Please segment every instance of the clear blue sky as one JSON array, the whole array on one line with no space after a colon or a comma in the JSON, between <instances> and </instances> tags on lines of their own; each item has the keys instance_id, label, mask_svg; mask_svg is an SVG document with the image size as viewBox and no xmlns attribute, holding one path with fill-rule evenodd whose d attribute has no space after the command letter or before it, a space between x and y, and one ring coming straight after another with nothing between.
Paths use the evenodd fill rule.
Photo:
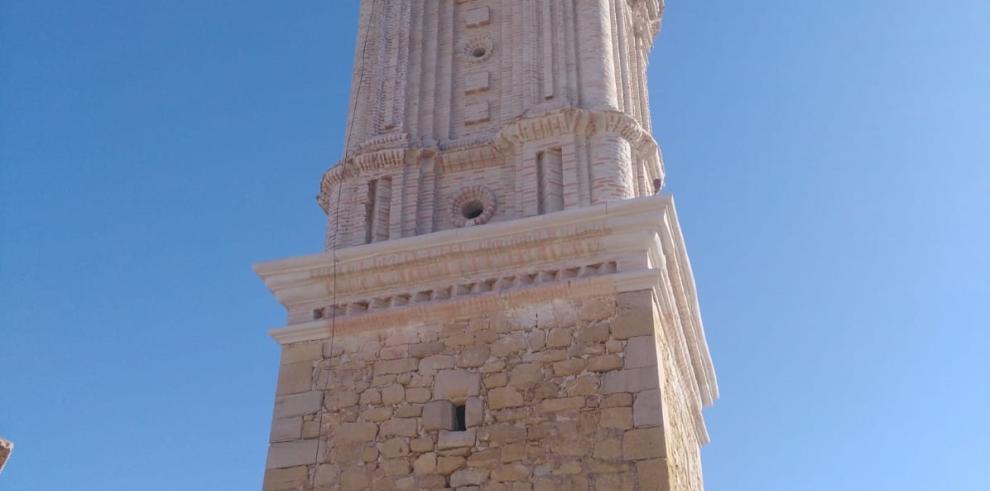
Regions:
<instances>
[{"instance_id":1,"label":"clear blue sky","mask_svg":"<svg viewBox=\"0 0 990 491\"><path fill-rule=\"evenodd\" d=\"M713 442L703 452L708 491L807 490L990 491L990 45L990 4L983 0L874 0L858 2L671 0L650 71L654 120L692 258L723 398L707 414ZM17 450L0 480L0 491L239 490L260 489L279 350L265 330L282 322L284 313L249 268L256 261L315 252L321 248L323 217L314 200L321 173L340 156L355 35L357 1L60 1L4 0L0 2L0 433L16 441Z\"/></svg>"}]
</instances>

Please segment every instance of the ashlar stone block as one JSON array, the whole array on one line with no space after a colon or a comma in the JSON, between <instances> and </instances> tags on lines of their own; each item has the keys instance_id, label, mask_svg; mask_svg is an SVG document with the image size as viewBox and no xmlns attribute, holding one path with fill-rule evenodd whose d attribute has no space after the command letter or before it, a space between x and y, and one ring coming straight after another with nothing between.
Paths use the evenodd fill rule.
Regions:
<instances>
[{"instance_id":1,"label":"ashlar stone block","mask_svg":"<svg viewBox=\"0 0 990 491\"><path fill-rule=\"evenodd\" d=\"M316 460L316 455L318 439L310 439L308 440L297 440L289 442L274 443L270 446L268 455L267 468L281 468L313 464Z\"/></svg>"},{"instance_id":2,"label":"ashlar stone block","mask_svg":"<svg viewBox=\"0 0 990 491\"><path fill-rule=\"evenodd\" d=\"M434 383L434 399L459 401L463 401L468 397L479 395L481 382L481 377L479 373L472 372L464 370L443 370L436 375Z\"/></svg>"},{"instance_id":3,"label":"ashlar stone block","mask_svg":"<svg viewBox=\"0 0 990 491\"><path fill-rule=\"evenodd\" d=\"M423 406L421 422L424 430L452 430L454 427L454 406L452 402L448 400L436 400L428 403Z\"/></svg>"},{"instance_id":4,"label":"ashlar stone block","mask_svg":"<svg viewBox=\"0 0 990 491\"><path fill-rule=\"evenodd\" d=\"M438 435L437 448L441 450L464 447L473 447L476 440L476 432L473 428L463 431L453 431L441 430Z\"/></svg>"},{"instance_id":5,"label":"ashlar stone block","mask_svg":"<svg viewBox=\"0 0 990 491\"><path fill-rule=\"evenodd\" d=\"M637 428L659 426L662 424L661 399L661 394L659 389L641 391L635 397L635 401L633 406L634 418L634 423Z\"/></svg>"},{"instance_id":6,"label":"ashlar stone block","mask_svg":"<svg viewBox=\"0 0 990 491\"><path fill-rule=\"evenodd\" d=\"M653 335L647 336L640 336L629 338L624 353L624 368L629 369L654 366L658 365L658 360L655 341Z\"/></svg>"},{"instance_id":7,"label":"ashlar stone block","mask_svg":"<svg viewBox=\"0 0 990 491\"><path fill-rule=\"evenodd\" d=\"M323 394L320 390L283 396L276 399L274 413L276 418L285 418L313 413L319 410L321 406L323 398Z\"/></svg>"},{"instance_id":8,"label":"ashlar stone block","mask_svg":"<svg viewBox=\"0 0 990 491\"><path fill-rule=\"evenodd\" d=\"M661 428L650 428L646 429L634 429L625 432L622 445L623 458L629 460L639 460L666 456L665 445L663 436L663 432Z\"/></svg>"}]
</instances>

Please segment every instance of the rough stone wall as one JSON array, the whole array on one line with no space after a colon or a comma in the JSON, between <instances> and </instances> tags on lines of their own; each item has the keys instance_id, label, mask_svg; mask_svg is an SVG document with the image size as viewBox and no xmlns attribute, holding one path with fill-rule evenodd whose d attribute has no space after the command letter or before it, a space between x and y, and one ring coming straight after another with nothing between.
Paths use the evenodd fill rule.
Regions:
<instances>
[{"instance_id":1,"label":"rough stone wall","mask_svg":"<svg viewBox=\"0 0 990 491\"><path fill-rule=\"evenodd\" d=\"M667 403L678 399L678 381L661 375L657 347L662 337L651 289L508 308L499 313L429 325L398 327L336 337L332 349L327 339L284 346L264 489L268 491L312 489L609 490L688 490L701 489L678 478L670 488L668 474L678 476L691 464L690 458L677 457L676 468L668 471L667 455L697 454L698 448L680 449L679 445L697 445L689 417ZM466 431L453 431L453 405L464 405ZM321 403L325 410L320 428Z\"/></svg>"}]
</instances>

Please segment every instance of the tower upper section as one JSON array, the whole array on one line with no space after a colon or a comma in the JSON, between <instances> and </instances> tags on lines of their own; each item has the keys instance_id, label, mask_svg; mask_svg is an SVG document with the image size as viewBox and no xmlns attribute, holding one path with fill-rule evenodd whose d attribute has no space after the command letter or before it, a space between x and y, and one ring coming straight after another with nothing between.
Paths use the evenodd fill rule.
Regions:
<instances>
[{"instance_id":1,"label":"tower upper section","mask_svg":"<svg viewBox=\"0 0 990 491\"><path fill-rule=\"evenodd\" d=\"M661 0L362 0L345 158L324 175L318 202L328 214L327 246L343 247L529 216L655 193L663 180L662 161L651 131L646 76L647 57L659 28L662 11Z\"/></svg>"}]
</instances>

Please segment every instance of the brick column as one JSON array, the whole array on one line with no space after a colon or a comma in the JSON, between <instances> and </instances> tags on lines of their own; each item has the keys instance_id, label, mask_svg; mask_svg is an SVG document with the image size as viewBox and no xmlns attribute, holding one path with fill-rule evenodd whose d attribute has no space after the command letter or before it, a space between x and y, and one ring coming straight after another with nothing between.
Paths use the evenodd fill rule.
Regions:
<instances>
[{"instance_id":1,"label":"brick column","mask_svg":"<svg viewBox=\"0 0 990 491\"><path fill-rule=\"evenodd\" d=\"M627 199L635 196L632 166L632 150L628 141L618 134L614 133L595 134L591 138L591 174L592 178L591 187L592 205L610 200Z\"/></svg>"}]
</instances>

